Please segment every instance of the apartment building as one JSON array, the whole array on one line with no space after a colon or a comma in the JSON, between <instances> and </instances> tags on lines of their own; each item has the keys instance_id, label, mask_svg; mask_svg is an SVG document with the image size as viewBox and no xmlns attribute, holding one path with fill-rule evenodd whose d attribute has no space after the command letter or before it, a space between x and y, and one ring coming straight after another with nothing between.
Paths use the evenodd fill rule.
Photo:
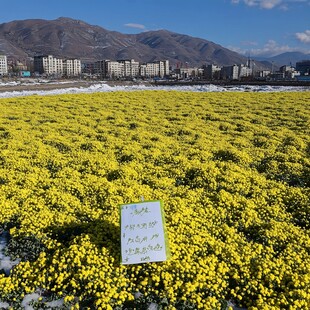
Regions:
<instances>
[{"instance_id":1,"label":"apartment building","mask_svg":"<svg viewBox=\"0 0 310 310\"><path fill-rule=\"evenodd\" d=\"M125 64L126 63L122 62L107 60L101 60L96 62L95 61L94 68L95 74L101 78L109 78L111 79L123 77L125 76ZM130 70L127 65L126 69L127 71L131 71Z\"/></svg>"},{"instance_id":2,"label":"apartment building","mask_svg":"<svg viewBox=\"0 0 310 310\"><path fill-rule=\"evenodd\" d=\"M95 63L95 73L102 78L133 78L141 76L142 77L163 77L169 75L169 61L159 61L140 65L138 62L133 59L129 60L119 60L115 61L107 60L100 60Z\"/></svg>"},{"instance_id":3,"label":"apartment building","mask_svg":"<svg viewBox=\"0 0 310 310\"><path fill-rule=\"evenodd\" d=\"M204 77L209 80L211 80L216 79L214 80L220 79L221 70L222 68L216 65L212 64L211 64L204 67Z\"/></svg>"},{"instance_id":4,"label":"apartment building","mask_svg":"<svg viewBox=\"0 0 310 310\"><path fill-rule=\"evenodd\" d=\"M63 74L63 59L54 57L53 55L41 55L39 56L34 56L34 71L40 74L44 74L49 76L52 75L58 75L62 76Z\"/></svg>"},{"instance_id":5,"label":"apartment building","mask_svg":"<svg viewBox=\"0 0 310 310\"><path fill-rule=\"evenodd\" d=\"M140 67L140 76L143 77L151 78L152 77L160 77L162 78L169 75L170 73L169 65L169 61L167 60L165 61L157 61L155 62L142 64Z\"/></svg>"},{"instance_id":6,"label":"apartment building","mask_svg":"<svg viewBox=\"0 0 310 310\"><path fill-rule=\"evenodd\" d=\"M81 74L81 61L78 59L64 59L63 62L63 72L65 76L69 77L80 76Z\"/></svg>"},{"instance_id":7,"label":"apartment building","mask_svg":"<svg viewBox=\"0 0 310 310\"><path fill-rule=\"evenodd\" d=\"M133 59L129 60L118 60L119 63L124 64L124 77L137 77L139 74L139 62L137 62Z\"/></svg>"},{"instance_id":8,"label":"apartment building","mask_svg":"<svg viewBox=\"0 0 310 310\"><path fill-rule=\"evenodd\" d=\"M221 72L221 77L224 79L238 80L239 78L239 67L238 65L234 65L232 66L228 66L222 67Z\"/></svg>"},{"instance_id":9,"label":"apartment building","mask_svg":"<svg viewBox=\"0 0 310 310\"><path fill-rule=\"evenodd\" d=\"M158 70L159 72L159 68L158 64L152 63L145 63L147 64L142 64L140 67L140 76L142 77L146 77L148 78L157 76Z\"/></svg>"},{"instance_id":10,"label":"apartment building","mask_svg":"<svg viewBox=\"0 0 310 310\"><path fill-rule=\"evenodd\" d=\"M115 61L106 61L105 64L105 69L104 76L108 78L117 78L124 77L125 75L125 64L121 62Z\"/></svg>"},{"instance_id":11,"label":"apartment building","mask_svg":"<svg viewBox=\"0 0 310 310\"><path fill-rule=\"evenodd\" d=\"M8 73L7 57L6 55L0 55L0 76L7 75Z\"/></svg>"},{"instance_id":12,"label":"apartment building","mask_svg":"<svg viewBox=\"0 0 310 310\"><path fill-rule=\"evenodd\" d=\"M81 61L78 59L64 59L55 57L52 55L43 55L39 56L34 56L34 71L48 76L79 76L81 73Z\"/></svg>"},{"instance_id":13,"label":"apartment building","mask_svg":"<svg viewBox=\"0 0 310 310\"><path fill-rule=\"evenodd\" d=\"M252 76L253 71L252 68L248 67L250 66L246 66L242 64L240 65L239 66L239 78L242 78Z\"/></svg>"},{"instance_id":14,"label":"apartment building","mask_svg":"<svg viewBox=\"0 0 310 310\"><path fill-rule=\"evenodd\" d=\"M159 67L159 77L164 77L169 75L170 73L169 65L169 61L167 60L163 61L158 61Z\"/></svg>"},{"instance_id":15,"label":"apartment building","mask_svg":"<svg viewBox=\"0 0 310 310\"><path fill-rule=\"evenodd\" d=\"M89 67L92 65L90 64L84 65L84 73L86 68L90 74L94 74L101 78L104 78L105 76L105 66L106 60L99 60L101 61L97 61L93 64L93 68ZM94 70L91 70L92 69Z\"/></svg>"}]
</instances>

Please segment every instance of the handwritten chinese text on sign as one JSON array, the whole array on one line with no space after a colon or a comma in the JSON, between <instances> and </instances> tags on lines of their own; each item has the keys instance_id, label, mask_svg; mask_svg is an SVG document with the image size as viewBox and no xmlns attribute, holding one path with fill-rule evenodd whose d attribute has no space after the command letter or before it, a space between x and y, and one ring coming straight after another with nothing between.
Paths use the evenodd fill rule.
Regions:
<instances>
[{"instance_id":1,"label":"handwritten chinese text on sign","mask_svg":"<svg viewBox=\"0 0 310 310\"><path fill-rule=\"evenodd\" d=\"M169 257L169 249L165 226L163 206L162 201L146 201L137 203L124 204L120 206L121 228L121 260L122 264L134 264L150 262L158 262L167 260Z\"/></svg>"}]
</instances>

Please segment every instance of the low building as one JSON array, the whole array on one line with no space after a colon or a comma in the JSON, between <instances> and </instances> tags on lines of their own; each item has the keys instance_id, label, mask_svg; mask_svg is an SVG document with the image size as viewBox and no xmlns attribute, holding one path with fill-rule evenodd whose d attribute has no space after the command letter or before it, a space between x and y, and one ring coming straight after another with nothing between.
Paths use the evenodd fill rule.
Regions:
<instances>
[{"instance_id":1,"label":"low building","mask_svg":"<svg viewBox=\"0 0 310 310\"><path fill-rule=\"evenodd\" d=\"M310 82L310 75L303 75L301 76L302 75L296 77L297 82L298 81L303 82Z\"/></svg>"},{"instance_id":2,"label":"low building","mask_svg":"<svg viewBox=\"0 0 310 310\"><path fill-rule=\"evenodd\" d=\"M28 66L25 63L18 60L17 60L14 65L14 69L17 71L26 71L28 70Z\"/></svg>"},{"instance_id":3,"label":"low building","mask_svg":"<svg viewBox=\"0 0 310 310\"><path fill-rule=\"evenodd\" d=\"M300 72L295 69L294 67L285 65L280 67L279 71L284 74L284 78L287 79L292 80L290 79L294 79L301 74L300 73Z\"/></svg>"},{"instance_id":4,"label":"low building","mask_svg":"<svg viewBox=\"0 0 310 310\"><path fill-rule=\"evenodd\" d=\"M84 74L86 76L91 76L95 74L96 74L96 63L90 62L85 62L81 64L81 68L82 74Z\"/></svg>"},{"instance_id":5,"label":"low building","mask_svg":"<svg viewBox=\"0 0 310 310\"><path fill-rule=\"evenodd\" d=\"M280 81L285 79L285 74L283 72L277 71L270 74L270 80L273 81Z\"/></svg>"},{"instance_id":6,"label":"low building","mask_svg":"<svg viewBox=\"0 0 310 310\"><path fill-rule=\"evenodd\" d=\"M31 75L30 71L22 70L23 71L19 71L19 76L23 78L30 77Z\"/></svg>"},{"instance_id":7,"label":"low building","mask_svg":"<svg viewBox=\"0 0 310 310\"><path fill-rule=\"evenodd\" d=\"M176 78L181 79L193 79L198 77L201 73L201 71L197 68L193 67L195 68L176 68L175 70Z\"/></svg>"},{"instance_id":8,"label":"low building","mask_svg":"<svg viewBox=\"0 0 310 310\"><path fill-rule=\"evenodd\" d=\"M258 72L258 77L263 79L264 78L268 78L266 77L270 76L271 72L270 70L262 70Z\"/></svg>"},{"instance_id":9,"label":"low building","mask_svg":"<svg viewBox=\"0 0 310 310\"><path fill-rule=\"evenodd\" d=\"M0 55L0 76L7 75L8 73L7 57L6 55Z\"/></svg>"}]
</instances>

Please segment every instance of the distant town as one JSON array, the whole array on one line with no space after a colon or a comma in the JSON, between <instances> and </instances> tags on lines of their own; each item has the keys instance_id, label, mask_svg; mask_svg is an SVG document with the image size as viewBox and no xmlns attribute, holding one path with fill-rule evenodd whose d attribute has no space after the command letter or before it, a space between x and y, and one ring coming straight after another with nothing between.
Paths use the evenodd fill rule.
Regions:
<instances>
[{"instance_id":1,"label":"distant town","mask_svg":"<svg viewBox=\"0 0 310 310\"><path fill-rule=\"evenodd\" d=\"M256 63L250 59L244 64L236 64L229 66L219 66L215 64L207 64L200 67L191 67L186 63L178 63L171 68L168 60L163 60L145 63L139 63L133 59L125 60L102 60L93 62L83 63L80 59L64 58L56 57L52 55L45 55L35 56L32 61L26 63L21 61L13 60L8 61L7 55L0 55L0 78L11 77L18 77L22 78L35 77L42 77L55 79L68 78L78 78L103 80L107 79L112 80L121 80L152 79L155 81L165 80L180 81L188 80L199 81L267 81L296 81L301 82L305 81L310 82L310 60L301 61L296 63L296 67L289 65L284 65L277 69L273 68L270 70L260 70L256 69Z\"/></svg>"}]
</instances>

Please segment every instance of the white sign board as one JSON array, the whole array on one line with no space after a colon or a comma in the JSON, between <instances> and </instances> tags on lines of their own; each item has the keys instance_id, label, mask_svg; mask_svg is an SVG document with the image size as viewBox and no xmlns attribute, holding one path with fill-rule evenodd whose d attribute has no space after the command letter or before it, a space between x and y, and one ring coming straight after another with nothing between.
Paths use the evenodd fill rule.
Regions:
<instances>
[{"instance_id":1,"label":"white sign board","mask_svg":"<svg viewBox=\"0 0 310 310\"><path fill-rule=\"evenodd\" d=\"M121 231L121 264L134 264L150 262L158 262L167 260L170 256L167 236L165 228L165 222L162 201L147 201L143 202L133 203L120 205Z\"/></svg>"}]
</instances>

